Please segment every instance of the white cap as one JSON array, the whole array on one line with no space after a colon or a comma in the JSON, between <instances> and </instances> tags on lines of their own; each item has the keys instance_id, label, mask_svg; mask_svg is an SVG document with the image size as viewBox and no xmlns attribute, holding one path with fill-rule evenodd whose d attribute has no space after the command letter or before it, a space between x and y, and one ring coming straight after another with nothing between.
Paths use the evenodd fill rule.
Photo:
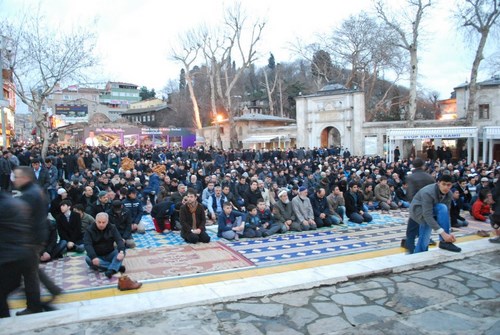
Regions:
<instances>
[{"instance_id":1,"label":"white cap","mask_svg":"<svg viewBox=\"0 0 500 335\"><path fill-rule=\"evenodd\" d=\"M59 195L63 195L61 194L66 193L68 192L63 188L59 188L57 191L58 196Z\"/></svg>"}]
</instances>

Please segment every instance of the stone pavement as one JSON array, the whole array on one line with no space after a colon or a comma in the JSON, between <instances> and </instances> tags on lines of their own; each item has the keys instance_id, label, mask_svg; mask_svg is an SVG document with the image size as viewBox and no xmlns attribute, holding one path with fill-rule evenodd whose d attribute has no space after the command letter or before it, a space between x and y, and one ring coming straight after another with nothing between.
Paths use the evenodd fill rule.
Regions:
<instances>
[{"instance_id":1,"label":"stone pavement","mask_svg":"<svg viewBox=\"0 0 500 335\"><path fill-rule=\"evenodd\" d=\"M500 248L483 239L459 244L464 249L464 253L456 254L434 249L426 253L410 256L401 254L276 274L273 280L283 280L285 286L263 289L260 284L273 285L272 276L250 277L242 288L240 280L187 287L183 289L185 299L180 298L176 301L163 301L164 307L150 304L151 308L132 309L125 301L134 306L140 301L154 299L147 294L152 293L157 301L174 297L163 292L135 293L122 297L128 300L113 301L107 306L105 301L93 301L94 315L90 318L75 317L70 310L63 307L59 311L23 317L14 317L0 322L0 334L136 334L243 334L443 334L500 334ZM240 291L239 295L233 293L223 296L222 291L230 291L233 284ZM191 301L190 293L202 295L198 301ZM210 297L207 293L208 288L219 295ZM331 270L338 275L327 275L327 270ZM258 290L252 290L250 285L256 286Z\"/></svg>"}]
</instances>

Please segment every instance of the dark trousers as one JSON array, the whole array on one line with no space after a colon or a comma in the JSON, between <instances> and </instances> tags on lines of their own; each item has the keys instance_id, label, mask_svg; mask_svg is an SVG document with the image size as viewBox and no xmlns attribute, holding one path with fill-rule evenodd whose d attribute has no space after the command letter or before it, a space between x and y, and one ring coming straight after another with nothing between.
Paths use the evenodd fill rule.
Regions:
<instances>
[{"instance_id":1,"label":"dark trousers","mask_svg":"<svg viewBox=\"0 0 500 335\"><path fill-rule=\"evenodd\" d=\"M197 234L191 233L191 232L184 236L182 236L187 243L190 243L195 244L199 242L205 243L209 243L210 241L210 236L204 231L199 234Z\"/></svg>"},{"instance_id":2,"label":"dark trousers","mask_svg":"<svg viewBox=\"0 0 500 335\"><path fill-rule=\"evenodd\" d=\"M407 249L409 254L413 254L414 253L415 245L415 241L419 234L419 224L415 221L409 217L408 221L406 233L406 247Z\"/></svg>"},{"instance_id":3,"label":"dark trousers","mask_svg":"<svg viewBox=\"0 0 500 335\"><path fill-rule=\"evenodd\" d=\"M43 310L41 303L40 296L39 264L39 260L38 251L33 250L31 258L30 256L26 261L26 266L22 266L22 274L24 281L25 290L27 305L28 309L34 312L39 312Z\"/></svg>"},{"instance_id":4,"label":"dark trousers","mask_svg":"<svg viewBox=\"0 0 500 335\"><path fill-rule=\"evenodd\" d=\"M7 301L7 299L9 294L20 286L22 273L28 271L30 261L26 259L15 261L7 263L0 265L0 318L10 317L9 307Z\"/></svg>"}]
</instances>

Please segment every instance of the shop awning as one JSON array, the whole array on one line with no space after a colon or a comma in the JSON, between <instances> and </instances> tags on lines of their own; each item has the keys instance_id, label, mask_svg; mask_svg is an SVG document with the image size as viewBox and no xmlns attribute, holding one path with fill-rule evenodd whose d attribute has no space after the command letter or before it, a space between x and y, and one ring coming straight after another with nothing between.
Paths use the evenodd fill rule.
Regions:
<instances>
[{"instance_id":1,"label":"shop awning","mask_svg":"<svg viewBox=\"0 0 500 335\"><path fill-rule=\"evenodd\" d=\"M437 128L405 128L387 129L387 136L392 140L408 140L417 139L440 138L465 138L476 137L478 133L478 127L441 127Z\"/></svg>"},{"instance_id":2,"label":"shop awning","mask_svg":"<svg viewBox=\"0 0 500 335\"><path fill-rule=\"evenodd\" d=\"M483 127L483 139L500 139L500 127Z\"/></svg>"},{"instance_id":3,"label":"shop awning","mask_svg":"<svg viewBox=\"0 0 500 335\"><path fill-rule=\"evenodd\" d=\"M279 137L276 135L254 135L242 140L243 143L258 143L269 142L273 140L273 139L277 139Z\"/></svg>"}]
</instances>

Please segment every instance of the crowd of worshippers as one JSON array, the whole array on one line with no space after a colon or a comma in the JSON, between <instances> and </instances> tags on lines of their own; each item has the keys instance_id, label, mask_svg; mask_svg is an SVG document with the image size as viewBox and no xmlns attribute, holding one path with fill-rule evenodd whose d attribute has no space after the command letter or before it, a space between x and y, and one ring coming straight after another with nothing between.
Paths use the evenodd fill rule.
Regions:
<instances>
[{"instance_id":1,"label":"crowd of worshippers","mask_svg":"<svg viewBox=\"0 0 500 335\"><path fill-rule=\"evenodd\" d=\"M54 250L62 250L54 241L66 241L65 250L84 251L83 233L94 221L97 214L102 212L109 213L109 222L116 226L127 248L135 248L133 233L145 233L143 214L152 214L156 231L163 233L178 229L187 243L209 242L210 238L205 230L205 225L218 224L218 236L227 239L260 237L290 231L301 231L344 224L346 220L356 223L372 222L370 211L379 210L383 212L410 207L406 177L412 173L412 160L405 160L388 163L381 157L352 157L347 149L337 152L326 149L257 150L222 150L195 148L170 150L146 147L137 149L117 148L63 148L51 147L46 159L37 158L37 148L20 148L4 151L0 164L2 168L2 189L9 190L8 170L17 165L31 165L35 174L37 183L45 189L50 200L50 213L55 224L48 250L41 256L43 261L54 258ZM494 187L498 174L497 164L454 162L427 160L424 169L437 181L442 174L449 174L454 182L450 224L456 227L468 225L460 210L468 210L477 220L488 221L495 203ZM125 170L121 163L126 158L133 160L133 167ZM160 173L156 168L162 164L164 168Z\"/></svg>"}]
</instances>

